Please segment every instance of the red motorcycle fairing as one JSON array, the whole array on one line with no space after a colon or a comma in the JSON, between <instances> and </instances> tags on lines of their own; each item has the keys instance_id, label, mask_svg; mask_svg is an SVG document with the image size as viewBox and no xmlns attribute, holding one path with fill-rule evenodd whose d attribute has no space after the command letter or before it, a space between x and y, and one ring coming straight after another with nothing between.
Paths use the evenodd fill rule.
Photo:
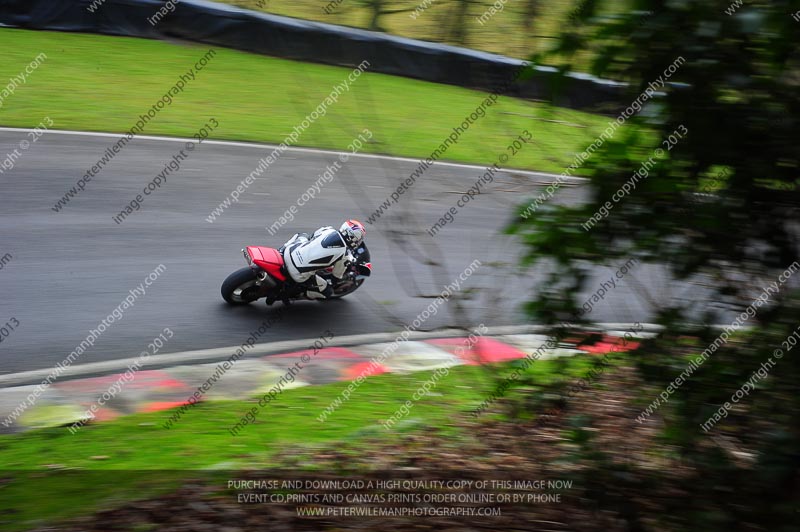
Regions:
<instances>
[{"instance_id":1,"label":"red motorcycle fairing","mask_svg":"<svg viewBox=\"0 0 800 532\"><path fill-rule=\"evenodd\" d=\"M284 264L284 260L280 253L274 248L259 246L248 246L246 249L254 264L258 266L273 277L281 281L286 281L286 276L281 270Z\"/></svg>"}]
</instances>

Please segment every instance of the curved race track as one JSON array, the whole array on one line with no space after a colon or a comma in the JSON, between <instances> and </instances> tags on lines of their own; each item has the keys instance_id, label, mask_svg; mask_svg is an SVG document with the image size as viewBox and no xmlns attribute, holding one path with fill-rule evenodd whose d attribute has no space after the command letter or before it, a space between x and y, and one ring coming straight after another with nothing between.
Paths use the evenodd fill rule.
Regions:
<instances>
[{"instance_id":1,"label":"curved race track","mask_svg":"<svg viewBox=\"0 0 800 532\"><path fill-rule=\"evenodd\" d=\"M272 149L261 145L209 141L197 147L160 189L146 198L141 209L119 225L112 220L185 144L185 140L141 137L131 142L59 213L51 208L119 136L115 135L49 132L28 148L1 174L0 257L11 255L0 268L0 324L14 317L20 324L0 345L0 373L46 368L62 360L160 263L167 269L76 364L136 356L166 326L176 333L163 352L230 346L243 342L251 330L276 311L260 302L244 308L229 308L221 299L218 286L227 274L244 265L239 249L250 244L278 246L293 234L355 217L363 221L416 166L416 161L380 156L352 156L339 173L272 238L266 230L338 157L337 153L302 149L288 151L212 224L205 219ZM521 279L514 266L520 249L513 240L500 234L515 204L553 178L531 172L503 172L435 238L425 232L483 173L483 168L436 163L384 217L366 228L375 273L357 293L339 302L293 304L286 318L273 325L261 341L317 337L326 327L338 335L397 330L414 319L442 289L477 258L483 264L462 287L460 295L419 328L424 331L446 326L504 325L524 322L519 307L537 279ZM647 319L628 282L612 291L591 317L597 321L631 321ZM1 129L0 160L27 138L25 130ZM560 190L557 201L580 201L580 185L573 184ZM642 266L634 273L643 285L656 283L653 272ZM597 272L606 279L614 270Z\"/></svg>"}]
</instances>

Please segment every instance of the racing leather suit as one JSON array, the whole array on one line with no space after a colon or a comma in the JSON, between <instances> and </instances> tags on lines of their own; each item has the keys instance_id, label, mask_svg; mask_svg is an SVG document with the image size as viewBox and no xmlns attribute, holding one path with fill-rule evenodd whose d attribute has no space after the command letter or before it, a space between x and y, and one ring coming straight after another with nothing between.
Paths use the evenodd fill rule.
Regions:
<instances>
[{"instance_id":1,"label":"racing leather suit","mask_svg":"<svg viewBox=\"0 0 800 532\"><path fill-rule=\"evenodd\" d=\"M332 267L332 274L340 280L346 274L348 265L354 261L353 256L338 230L329 226L318 228L310 237L305 233L296 234L284 244L283 257L290 277L299 284L309 283L309 289L305 295L310 299L321 299L329 296L332 290L327 280L316 274L321 270Z\"/></svg>"}]
</instances>

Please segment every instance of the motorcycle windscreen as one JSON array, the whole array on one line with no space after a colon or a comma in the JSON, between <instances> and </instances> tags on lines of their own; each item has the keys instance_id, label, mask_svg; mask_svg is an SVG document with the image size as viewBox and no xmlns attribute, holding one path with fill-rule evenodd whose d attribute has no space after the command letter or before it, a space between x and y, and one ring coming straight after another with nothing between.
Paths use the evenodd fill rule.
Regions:
<instances>
[{"instance_id":1,"label":"motorcycle windscreen","mask_svg":"<svg viewBox=\"0 0 800 532\"><path fill-rule=\"evenodd\" d=\"M355 251L354 254L359 262L371 262L370 254L365 244L362 243Z\"/></svg>"}]
</instances>

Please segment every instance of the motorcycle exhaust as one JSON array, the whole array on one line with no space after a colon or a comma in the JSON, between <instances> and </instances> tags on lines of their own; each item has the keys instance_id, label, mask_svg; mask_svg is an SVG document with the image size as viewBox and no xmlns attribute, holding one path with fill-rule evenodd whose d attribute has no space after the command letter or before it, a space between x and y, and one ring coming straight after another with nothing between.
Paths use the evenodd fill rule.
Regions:
<instances>
[{"instance_id":1,"label":"motorcycle exhaust","mask_svg":"<svg viewBox=\"0 0 800 532\"><path fill-rule=\"evenodd\" d=\"M258 285L265 285L269 288L274 288L278 285L266 272L254 264L252 259L250 255L244 247L241 251L249 267L253 270L256 275Z\"/></svg>"},{"instance_id":2,"label":"motorcycle exhaust","mask_svg":"<svg viewBox=\"0 0 800 532\"><path fill-rule=\"evenodd\" d=\"M265 285L269 288L276 288L277 284L267 273L262 270L256 271L256 276L259 283Z\"/></svg>"}]
</instances>

